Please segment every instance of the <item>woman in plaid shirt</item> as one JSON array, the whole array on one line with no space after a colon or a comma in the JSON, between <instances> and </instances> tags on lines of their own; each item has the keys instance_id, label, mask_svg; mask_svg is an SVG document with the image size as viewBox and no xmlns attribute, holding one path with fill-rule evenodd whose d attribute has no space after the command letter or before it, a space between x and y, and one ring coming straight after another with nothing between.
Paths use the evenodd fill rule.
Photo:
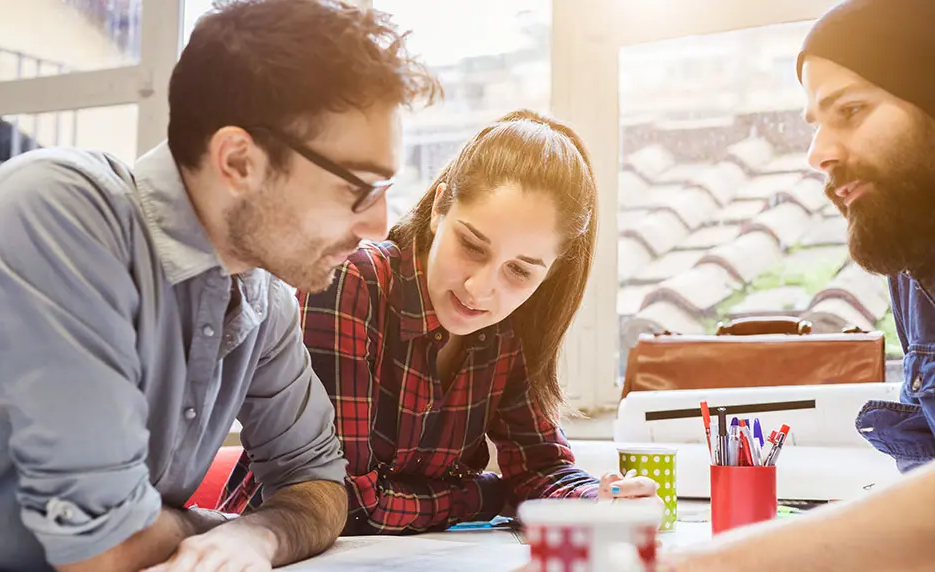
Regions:
<instances>
[{"instance_id":1,"label":"woman in plaid shirt","mask_svg":"<svg viewBox=\"0 0 935 572\"><path fill-rule=\"evenodd\" d=\"M573 455L558 423L563 397L557 376L558 351L583 296L596 240L597 192L584 144L568 126L530 111L516 111L480 131L445 168L412 212L390 231L388 242L363 245L338 271L329 290L317 294L299 293L305 342L315 368L336 407L336 430L348 461L349 514L344 534L399 534L441 530L459 522L489 519L527 499L547 497L654 496L657 484L644 477L623 479L614 473L599 480L574 466ZM232 476L222 511L239 512L261 500L244 458ZM495 444L502 475L483 471L489 460L487 437Z\"/></svg>"}]
</instances>

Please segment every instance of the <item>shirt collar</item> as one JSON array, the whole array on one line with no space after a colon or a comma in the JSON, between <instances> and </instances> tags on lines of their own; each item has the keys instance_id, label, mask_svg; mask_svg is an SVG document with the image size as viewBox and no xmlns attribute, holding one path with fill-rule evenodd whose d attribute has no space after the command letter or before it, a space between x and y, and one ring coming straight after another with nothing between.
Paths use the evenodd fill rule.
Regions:
<instances>
[{"instance_id":1,"label":"shirt collar","mask_svg":"<svg viewBox=\"0 0 935 572\"><path fill-rule=\"evenodd\" d=\"M390 302L399 315L401 340L408 341L420 336L434 335L436 342L442 343L447 341L448 334L440 324L428 294L426 277L423 260L413 244L410 248L400 249L399 287L393 289ZM494 336L512 337L513 330L508 318L472 334L472 345L477 346L485 346L491 343Z\"/></svg>"},{"instance_id":2,"label":"shirt collar","mask_svg":"<svg viewBox=\"0 0 935 572\"><path fill-rule=\"evenodd\" d=\"M153 239L155 249L167 278L172 286L218 267L226 275L219 257L194 210L177 166L167 144L164 142L137 160L134 171L144 221Z\"/></svg>"}]
</instances>

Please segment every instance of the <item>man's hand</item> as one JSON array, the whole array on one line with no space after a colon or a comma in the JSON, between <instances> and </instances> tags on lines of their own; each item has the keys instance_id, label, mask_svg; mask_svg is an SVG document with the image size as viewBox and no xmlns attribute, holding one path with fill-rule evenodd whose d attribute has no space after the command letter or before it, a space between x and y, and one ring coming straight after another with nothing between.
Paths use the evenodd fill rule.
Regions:
<instances>
[{"instance_id":1,"label":"man's hand","mask_svg":"<svg viewBox=\"0 0 935 572\"><path fill-rule=\"evenodd\" d=\"M190 537L182 541L173 557L165 563L147 569L143 572L266 572L272 570L272 563L278 544L277 540L271 531L263 527L254 525L239 519L213 529L206 533Z\"/></svg>"},{"instance_id":2,"label":"man's hand","mask_svg":"<svg viewBox=\"0 0 935 572\"><path fill-rule=\"evenodd\" d=\"M168 561L145 570L147 572L260 572L308 558L330 547L344 526L347 512L347 497L345 487L330 481L313 481L289 486L277 492L252 514L232 520L201 534L188 537L180 542L176 551ZM207 510L204 519L214 518Z\"/></svg>"}]
</instances>

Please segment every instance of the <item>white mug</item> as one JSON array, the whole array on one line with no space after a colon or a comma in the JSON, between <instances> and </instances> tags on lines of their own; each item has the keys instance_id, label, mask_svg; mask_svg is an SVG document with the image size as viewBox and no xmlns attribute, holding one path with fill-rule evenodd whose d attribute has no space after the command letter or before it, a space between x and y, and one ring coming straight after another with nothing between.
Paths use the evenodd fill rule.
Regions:
<instances>
[{"instance_id":1,"label":"white mug","mask_svg":"<svg viewBox=\"0 0 935 572\"><path fill-rule=\"evenodd\" d=\"M620 499L613 501L597 501L590 499L538 499L525 502L519 506L518 515L523 525L532 560L528 570L535 572L572 571L579 572L648 572L654 569L656 557L656 535L662 519L662 506L653 499Z\"/></svg>"}]
</instances>

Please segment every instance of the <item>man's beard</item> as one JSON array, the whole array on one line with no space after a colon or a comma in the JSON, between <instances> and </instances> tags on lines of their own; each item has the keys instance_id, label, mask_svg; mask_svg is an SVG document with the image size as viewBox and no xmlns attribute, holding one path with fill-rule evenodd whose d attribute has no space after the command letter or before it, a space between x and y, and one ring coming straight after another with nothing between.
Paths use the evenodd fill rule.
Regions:
<instances>
[{"instance_id":1,"label":"man's beard","mask_svg":"<svg viewBox=\"0 0 935 572\"><path fill-rule=\"evenodd\" d=\"M232 255L239 261L252 267L261 268L301 291L311 293L321 292L329 288L334 278L336 266L325 263L325 259L334 255L351 251L358 245L358 240L350 238L338 244L327 244L319 237L303 237L299 235L301 227L291 211L266 189L259 193L244 199L226 213L228 242Z\"/></svg>"},{"instance_id":2,"label":"man's beard","mask_svg":"<svg viewBox=\"0 0 935 572\"><path fill-rule=\"evenodd\" d=\"M926 272L935 261L935 161L931 158L935 150L935 130L927 120L924 127L902 139L899 144L886 151L890 158L880 167L859 165L849 168L841 167L834 170L825 187L825 193L848 220L848 242L851 258L859 265L871 273L890 275L905 271L916 273ZM844 205L844 199L834 194L835 189L855 181L869 182L869 187L849 206Z\"/></svg>"}]
</instances>

